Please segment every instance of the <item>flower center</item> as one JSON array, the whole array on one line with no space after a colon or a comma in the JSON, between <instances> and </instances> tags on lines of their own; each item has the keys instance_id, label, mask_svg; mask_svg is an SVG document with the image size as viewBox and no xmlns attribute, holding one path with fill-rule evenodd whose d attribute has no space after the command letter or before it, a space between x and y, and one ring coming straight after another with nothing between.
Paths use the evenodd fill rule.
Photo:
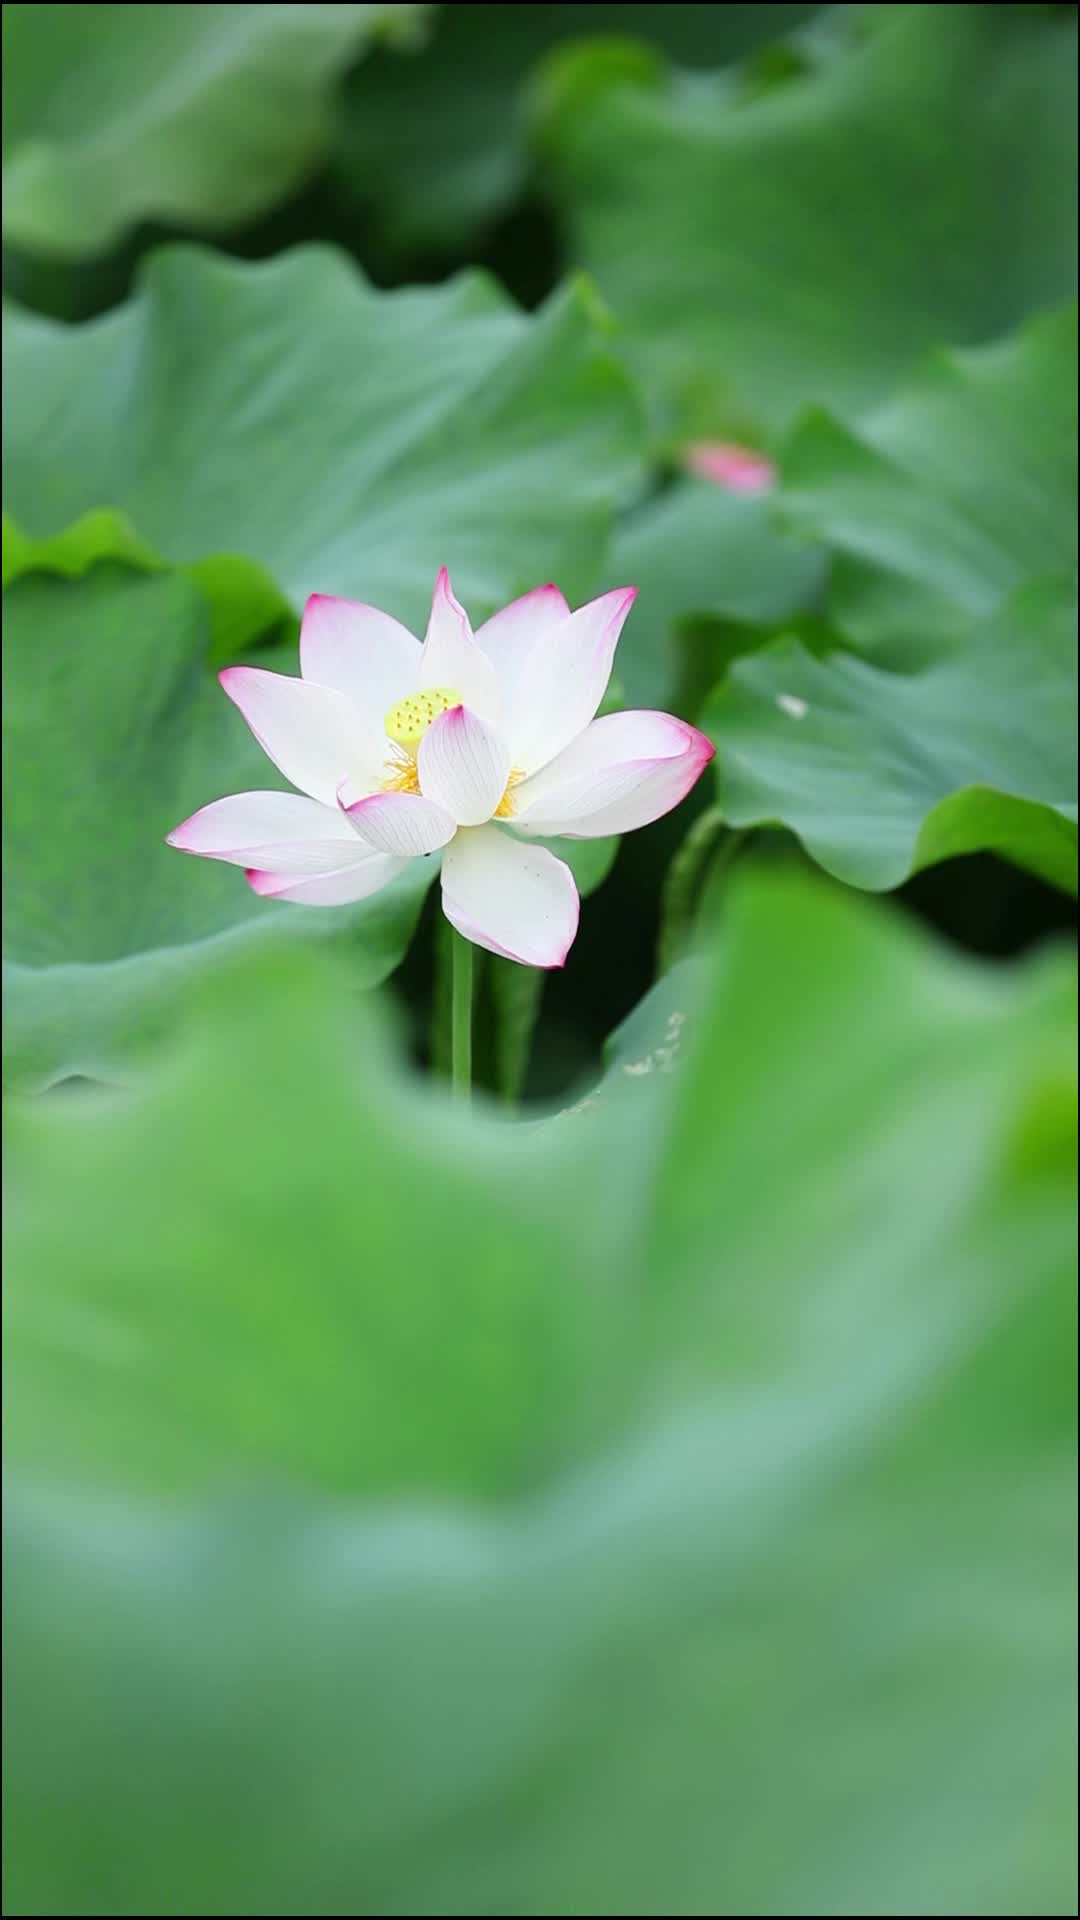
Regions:
<instances>
[{"instance_id":1,"label":"flower center","mask_svg":"<svg viewBox=\"0 0 1080 1920\"><path fill-rule=\"evenodd\" d=\"M462 704L461 695L453 688L432 688L411 694L394 704L386 714L384 724L387 738L411 756L415 754L428 728L437 717Z\"/></svg>"},{"instance_id":2,"label":"flower center","mask_svg":"<svg viewBox=\"0 0 1080 1920\"><path fill-rule=\"evenodd\" d=\"M391 750L385 768L384 791L417 794L421 792L417 762L418 749L429 727L437 717L464 703L459 692L452 688L432 688L411 694L394 704L385 715L384 726ZM515 810L513 790L523 777L519 769L510 771L505 791L494 812L494 819L506 819L513 817Z\"/></svg>"}]
</instances>

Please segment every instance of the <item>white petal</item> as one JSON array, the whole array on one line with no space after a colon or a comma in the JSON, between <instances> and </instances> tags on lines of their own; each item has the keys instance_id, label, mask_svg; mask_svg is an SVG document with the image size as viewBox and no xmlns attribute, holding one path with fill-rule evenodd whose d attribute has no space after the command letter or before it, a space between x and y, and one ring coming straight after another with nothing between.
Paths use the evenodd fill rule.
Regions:
<instances>
[{"instance_id":1,"label":"white petal","mask_svg":"<svg viewBox=\"0 0 1080 1920\"><path fill-rule=\"evenodd\" d=\"M427 855L446 845L455 836L456 824L452 817L424 795L394 792L384 792L360 799L344 809L345 815L364 843L382 853L403 858L413 858Z\"/></svg>"},{"instance_id":2,"label":"white petal","mask_svg":"<svg viewBox=\"0 0 1080 1920\"><path fill-rule=\"evenodd\" d=\"M479 628L475 635L476 644L492 661L498 678L502 712L510 711L515 687L532 647L570 616L570 608L558 588L551 583L536 588L504 607Z\"/></svg>"},{"instance_id":3,"label":"white petal","mask_svg":"<svg viewBox=\"0 0 1080 1920\"><path fill-rule=\"evenodd\" d=\"M207 805L167 835L168 843L181 850L245 867L301 874L331 872L367 852L339 810L297 794L267 791L234 795Z\"/></svg>"},{"instance_id":4,"label":"white petal","mask_svg":"<svg viewBox=\"0 0 1080 1920\"><path fill-rule=\"evenodd\" d=\"M453 595L447 570L443 567L437 579L427 632L419 667L418 684L420 688L444 688L456 691L464 704L491 724L497 721L499 712L498 682L493 664L476 643L466 614Z\"/></svg>"},{"instance_id":5,"label":"white petal","mask_svg":"<svg viewBox=\"0 0 1080 1920\"><path fill-rule=\"evenodd\" d=\"M439 716L426 730L417 752L417 768L422 792L462 826L477 826L491 819L506 790L511 765L509 753L499 736L466 706L458 706Z\"/></svg>"},{"instance_id":6,"label":"white petal","mask_svg":"<svg viewBox=\"0 0 1080 1920\"><path fill-rule=\"evenodd\" d=\"M311 797L336 808L337 790L344 779L351 779L359 790L373 788L381 781L381 765L373 761L364 723L354 706L342 694L323 686L257 668L232 667L219 674L222 687L239 708L263 750L293 784Z\"/></svg>"},{"instance_id":7,"label":"white petal","mask_svg":"<svg viewBox=\"0 0 1080 1920\"><path fill-rule=\"evenodd\" d=\"M634 830L664 815L682 800L713 756L712 742L691 726L660 712L632 711L610 714L592 722L578 738L542 770L514 790L514 827L530 834L587 838Z\"/></svg>"},{"instance_id":8,"label":"white petal","mask_svg":"<svg viewBox=\"0 0 1080 1920\"><path fill-rule=\"evenodd\" d=\"M375 854L369 854L350 866L315 878L300 879L283 872L248 870L247 877L252 889L262 896L310 906L337 906L361 900L379 891L404 870L409 862Z\"/></svg>"},{"instance_id":9,"label":"white petal","mask_svg":"<svg viewBox=\"0 0 1080 1920\"><path fill-rule=\"evenodd\" d=\"M421 643L393 617L360 602L314 594L306 603L300 634L300 662L303 679L337 690L351 701L365 723L375 759L382 759L386 712L417 687Z\"/></svg>"},{"instance_id":10,"label":"white petal","mask_svg":"<svg viewBox=\"0 0 1080 1920\"><path fill-rule=\"evenodd\" d=\"M618 589L587 604L551 629L531 651L515 686L504 724L514 766L529 775L548 763L586 727L594 716L606 690L619 635L636 595L636 588Z\"/></svg>"},{"instance_id":11,"label":"white petal","mask_svg":"<svg viewBox=\"0 0 1080 1920\"><path fill-rule=\"evenodd\" d=\"M569 868L544 848L519 842L495 826L460 831L443 856L442 899L444 914L464 937L492 952L523 964L544 968L562 967L577 930L579 911L578 892Z\"/></svg>"}]
</instances>

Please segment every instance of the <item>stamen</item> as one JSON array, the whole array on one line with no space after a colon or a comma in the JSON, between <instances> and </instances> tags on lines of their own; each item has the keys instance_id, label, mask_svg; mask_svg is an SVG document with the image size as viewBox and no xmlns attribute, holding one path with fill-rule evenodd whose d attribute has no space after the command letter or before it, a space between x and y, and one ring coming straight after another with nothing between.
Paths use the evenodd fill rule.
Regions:
<instances>
[{"instance_id":1,"label":"stamen","mask_svg":"<svg viewBox=\"0 0 1080 1920\"><path fill-rule=\"evenodd\" d=\"M383 790L389 791L418 794L420 790L418 769L415 755L407 752L395 745L394 751L384 764L387 776L383 783Z\"/></svg>"},{"instance_id":2,"label":"stamen","mask_svg":"<svg viewBox=\"0 0 1080 1920\"><path fill-rule=\"evenodd\" d=\"M495 811L494 818L499 819L507 819L513 817L516 810L515 803L512 796L513 790L521 781L524 777L522 770L514 769L510 772L505 791Z\"/></svg>"}]
</instances>

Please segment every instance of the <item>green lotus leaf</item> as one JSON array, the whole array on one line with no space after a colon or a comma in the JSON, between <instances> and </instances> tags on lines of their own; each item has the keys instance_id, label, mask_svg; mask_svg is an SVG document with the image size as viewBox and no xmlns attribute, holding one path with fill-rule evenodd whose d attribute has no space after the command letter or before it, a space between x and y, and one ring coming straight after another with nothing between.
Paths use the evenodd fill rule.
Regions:
<instances>
[{"instance_id":1,"label":"green lotus leaf","mask_svg":"<svg viewBox=\"0 0 1080 1920\"><path fill-rule=\"evenodd\" d=\"M875 890L895 887L918 869L962 853L992 850L1069 892L1077 890L1076 605L1072 582L1023 588L998 615L972 624L962 651L914 674L893 673L839 649L818 660L797 643L784 643L736 662L707 708L702 723L715 742L719 805L733 826L785 824L824 868L850 884Z\"/></svg>"},{"instance_id":2,"label":"green lotus leaf","mask_svg":"<svg viewBox=\"0 0 1080 1920\"><path fill-rule=\"evenodd\" d=\"M183 246L151 255L133 300L97 320L72 328L7 308L4 319L4 503L25 536L40 541L103 506L121 512L141 539L166 560L191 565L224 553L256 562L297 611L312 590L360 598L423 630L437 568L449 565L457 593L476 619L549 576L576 602L593 591L611 521L639 473L640 421L627 378L613 362L589 289L574 282L534 316L523 315L484 277L469 274L436 289L378 293L336 252L307 247L252 266Z\"/></svg>"},{"instance_id":3,"label":"green lotus leaf","mask_svg":"<svg viewBox=\"0 0 1080 1920\"><path fill-rule=\"evenodd\" d=\"M1075 1635L1075 987L1065 957L994 977L865 904L805 886L734 880L722 950L691 973L675 971L615 1046L610 1077L583 1109L519 1128L464 1113L407 1077L345 984L310 954L278 952L204 982L185 1040L133 1092L18 1103L9 1117L5 1340L8 1719L6 1905L11 1912L660 1913L1069 1912L1074 1897L1074 1714L1064 1685Z\"/></svg>"},{"instance_id":4,"label":"green lotus leaf","mask_svg":"<svg viewBox=\"0 0 1080 1920\"><path fill-rule=\"evenodd\" d=\"M676 434L784 429L807 403L823 404L849 420L889 396L928 348L994 339L1036 309L1074 296L1076 281L1076 20L1073 10L974 4L851 9L856 24L835 53L762 90L739 89L724 71L712 76L665 71L662 60L616 61L600 45L557 52L538 89L537 126L573 257L589 268L623 325L627 356L647 382L661 420Z\"/></svg>"},{"instance_id":5,"label":"green lotus leaf","mask_svg":"<svg viewBox=\"0 0 1080 1920\"><path fill-rule=\"evenodd\" d=\"M237 869L215 861L185 860L163 842L166 833L196 808L228 792L285 785L221 690L209 664L211 608L194 578L175 571L138 571L111 561L73 579L40 572L26 573L5 591L3 807L5 894L4 1078L45 1082L74 1074L111 1076L151 1039L166 1034L190 977L236 947L252 955L283 940L331 941L345 949L356 985L371 987L397 966L412 933L434 863L420 861L388 890L354 907L305 911L256 897ZM295 648L265 650L259 664L295 673Z\"/></svg>"},{"instance_id":6,"label":"green lotus leaf","mask_svg":"<svg viewBox=\"0 0 1080 1920\"><path fill-rule=\"evenodd\" d=\"M80 259L99 252L139 222L154 220L219 228L251 219L301 181L329 146L338 122L332 97L335 82L361 49L379 39L412 37L431 9L410 4L129 6L82 4L9 4L3 14L4 240L32 253Z\"/></svg>"}]
</instances>

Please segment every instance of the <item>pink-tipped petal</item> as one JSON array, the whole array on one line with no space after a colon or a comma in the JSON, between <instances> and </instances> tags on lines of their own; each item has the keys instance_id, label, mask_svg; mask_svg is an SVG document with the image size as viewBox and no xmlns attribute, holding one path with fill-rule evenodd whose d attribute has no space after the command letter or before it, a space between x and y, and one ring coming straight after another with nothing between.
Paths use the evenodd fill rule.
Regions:
<instances>
[{"instance_id":1,"label":"pink-tipped petal","mask_svg":"<svg viewBox=\"0 0 1080 1920\"><path fill-rule=\"evenodd\" d=\"M349 778L359 787L370 790L379 784L382 768L374 761L362 718L347 697L328 687L256 668L235 666L220 673L221 685L240 711L264 751L293 785L325 805L336 808L338 786Z\"/></svg>"},{"instance_id":2,"label":"pink-tipped petal","mask_svg":"<svg viewBox=\"0 0 1080 1920\"><path fill-rule=\"evenodd\" d=\"M306 603L300 634L300 662L303 679L334 689L349 699L364 721L367 734L372 737L375 756L382 758L386 711L416 688L421 652L420 642L394 618L363 603L315 594Z\"/></svg>"},{"instance_id":3,"label":"pink-tipped petal","mask_svg":"<svg viewBox=\"0 0 1080 1920\"><path fill-rule=\"evenodd\" d=\"M401 858L413 858L427 855L446 845L454 836L456 824L452 817L432 801L421 794L398 792L384 792L361 799L345 807L345 816L364 843L381 853Z\"/></svg>"},{"instance_id":4,"label":"pink-tipped petal","mask_svg":"<svg viewBox=\"0 0 1080 1920\"><path fill-rule=\"evenodd\" d=\"M466 707L458 706L439 716L426 730L417 753L417 767L422 792L458 824L469 827L481 825L492 817L506 790L511 768L510 754L497 733Z\"/></svg>"},{"instance_id":5,"label":"pink-tipped petal","mask_svg":"<svg viewBox=\"0 0 1080 1920\"><path fill-rule=\"evenodd\" d=\"M502 608L476 631L475 642L492 661L497 674L503 711L509 710L517 682L533 646L550 635L553 629L570 617L570 609L563 595L557 587L550 583L534 589Z\"/></svg>"},{"instance_id":6,"label":"pink-tipped petal","mask_svg":"<svg viewBox=\"0 0 1080 1920\"><path fill-rule=\"evenodd\" d=\"M389 884L408 865L407 861L369 853L353 864L320 876L304 878L280 871L248 870L247 879L253 890L261 896L300 905L327 907L349 904L367 898Z\"/></svg>"},{"instance_id":7,"label":"pink-tipped petal","mask_svg":"<svg viewBox=\"0 0 1080 1920\"><path fill-rule=\"evenodd\" d=\"M610 714L595 721L551 763L515 790L514 828L543 837L589 838L635 830L665 815L685 797L713 756L713 744L698 730L667 714L647 710Z\"/></svg>"},{"instance_id":8,"label":"pink-tipped petal","mask_svg":"<svg viewBox=\"0 0 1080 1920\"><path fill-rule=\"evenodd\" d=\"M595 715L607 687L618 638L636 595L636 588L620 588L587 604L553 627L531 651L518 678L503 729L511 749L513 765L528 775L543 767L584 730Z\"/></svg>"},{"instance_id":9,"label":"pink-tipped petal","mask_svg":"<svg viewBox=\"0 0 1080 1920\"><path fill-rule=\"evenodd\" d=\"M447 569L442 568L437 579L428 627L419 665L417 685L422 688L455 690L464 704L489 723L496 723L499 711L498 683L494 666L475 641L467 616L453 594Z\"/></svg>"},{"instance_id":10,"label":"pink-tipped petal","mask_svg":"<svg viewBox=\"0 0 1080 1920\"><path fill-rule=\"evenodd\" d=\"M166 843L183 851L249 868L264 867L299 873L333 870L355 856L354 836L337 808L331 809L314 800L296 794L266 791L232 795L207 805L168 834Z\"/></svg>"},{"instance_id":11,"label":"pink-tipped petal","mask_svg":"<svg viewBox=\"0 0 1080 1920\"><path fill-rule=\"evenodd\" d=\"M569 868L544 848L519 842L496 827L487 826L459 832L444 855L442 871L442 902L445 915L464 937L493 953L525 965L548 969L562 967L577 930L579 911L578 891Z\"/></svg>"},{"instance_id":12,"label":"pink-tipped petal","mask_svg":"<svg viewBox=\"0 0 1080 1920\"><path fill-rule=\"evenodd\" d=\"M775 466L766 456L753 449L727 442L701 442L687 446L683 456L685 467L724 490L744 494L759 494L769 491L776 482L777 474Z\"/></svg>"}]
</instances>

